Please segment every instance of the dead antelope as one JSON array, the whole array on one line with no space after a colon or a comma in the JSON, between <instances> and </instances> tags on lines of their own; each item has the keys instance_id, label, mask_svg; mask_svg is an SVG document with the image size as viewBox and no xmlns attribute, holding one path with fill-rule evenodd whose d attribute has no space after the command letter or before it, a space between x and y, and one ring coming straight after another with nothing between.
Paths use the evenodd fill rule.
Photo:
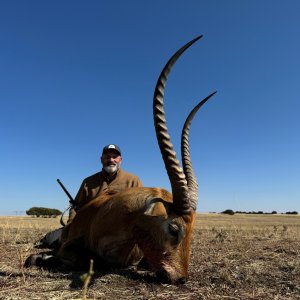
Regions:
<instances>
[{"instance_id":1,"label":"dead antelope","mask_svg":"<svg viewBox=\"0 0 300 300\"><path fill-rule=\"evenodd\" d=\"M185 50L203 36L199 36L185 45L176 52L167 63L160 75L154 93L153 107L154 123L157 139L168 176L171 184L172 194L164 189L160 188L133 188L117 193L104 194L84 206L77 214L74 220L64 228L62 244L57 254L60 262L75 267L87 258L92 257L103 263L119 267L124 267L138 264L142 259L162 280L174 283L185 281L188 275L188 270L190 251L190 243L198 197L198 186L191 162L189 146L189 132L191 121L198 110L215 92L203 100L194 108L186 120L183 127L181 140L182 168L181 168L169 136L164 111L164 93L166 81L173 65Z\"/></svg>"}]
</instances>

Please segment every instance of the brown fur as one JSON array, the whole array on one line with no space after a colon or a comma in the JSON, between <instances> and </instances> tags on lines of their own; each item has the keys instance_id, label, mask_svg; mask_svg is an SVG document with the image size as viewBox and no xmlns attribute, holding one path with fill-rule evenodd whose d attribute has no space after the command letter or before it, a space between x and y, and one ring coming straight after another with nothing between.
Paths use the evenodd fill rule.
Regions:
<instances>
[{"instance_id":1,"label":"brown fur","mask_svg":"<svg viewBox=\"0 0 300 300\"><path fill-rule=\"evenodd\" d=\"M182 216L178 216L170 210L172 203L172 196L168 191L158 188L133 188L117 193L106 193L87 204L79 211L73 221L63 229L63 243L58 254L62 261L73 266L81 261L82 247L109 265L123 266L135 265L144 257L153 271L163 274L171 283L187 277L188 269L190 238L194 221L194 214ZM169 232L170 223L178 229L178 234ZM80 251L76 254L77 244L81 243Z\"/></svg>"}]
</instances>

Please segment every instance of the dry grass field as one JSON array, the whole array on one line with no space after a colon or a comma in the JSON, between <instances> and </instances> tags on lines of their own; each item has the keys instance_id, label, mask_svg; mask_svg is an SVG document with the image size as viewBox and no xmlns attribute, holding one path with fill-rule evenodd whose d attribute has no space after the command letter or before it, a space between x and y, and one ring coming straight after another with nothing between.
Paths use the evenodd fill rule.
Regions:
<instances>
[{"instance_id":1,"label":"dry grass field","mask_svg":"<svg viewBox=\"0 0 300 300\"><path fill-rule=\"evenodd\" d=\"M300 216L276 215L236 215L232 216L216 214L199 214L193 236L190 267L190 277L187 283L182 285L170 285L157 283L154 277L149 274L132 270L117 270L95 271L87 291L86 298L91 299L285 299L300 299ZM42 251L34 248L34 243L48 231L59 227L59 219L40 219L28 217L0 217L0 299L82 299L86 296L83 291L83 283L80 278L84 272L74 272L62 269L49 271L36 268L23 269L23 261L29 254Z\"/></svg>"}]
</instances>

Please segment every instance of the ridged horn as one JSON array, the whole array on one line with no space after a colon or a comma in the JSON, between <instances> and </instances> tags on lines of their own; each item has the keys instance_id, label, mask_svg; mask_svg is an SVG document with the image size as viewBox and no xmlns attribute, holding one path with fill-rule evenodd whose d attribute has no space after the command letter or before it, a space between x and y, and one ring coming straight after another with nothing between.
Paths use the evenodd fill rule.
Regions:
<instances>
[{"instance_id":1,"label":"ridged horn","mask_svg":"<svg viewBox=\"0 0 300 300\"><path fill-rule=\"evenodd\" d=\"M184 51L202 37L202 34L186 44L177 51L169 60L163 69L159 77L155 88L153 100L153 110L154 124L158 143L171 185L173 197L173 203L174 211L180 215L191 213L191 209L189 203L189 191L184 173L176 156L173 145L172 145L166 124L166 121L164 109L164 92L167 78L174 64Z\"/></svg>"},{"instance_id":2,"label":"ridged horn","mask_svg":"<svg viewBox=\"0 0 300 300\"><path fill-rule=\"evenodd\" d=\"M189 138L190 126L193 119L198 110L217 92L214 92L208 96L195 106L188 116L185 122L182 130L181 141L181 153L183 170L186 178L189 192L189 204L190 208L196 211L198 199L198 186L197 179L194 172L191 159L189 142Z\"/></svg>"}]
</instances>

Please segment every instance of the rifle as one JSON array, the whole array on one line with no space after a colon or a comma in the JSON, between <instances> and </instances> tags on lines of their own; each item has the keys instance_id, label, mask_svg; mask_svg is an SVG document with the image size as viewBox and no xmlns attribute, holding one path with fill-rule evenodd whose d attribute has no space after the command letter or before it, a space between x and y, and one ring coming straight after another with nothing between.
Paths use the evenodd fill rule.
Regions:
<instances>
[{"instance_id":1,"label":"rifle","mask_svg":"<svg viewBox=\"0 0 300 300\"><path fill-rule=\"evenodd\" d=\"M69 203L70 203L72 207L76 205L76 202L75 201L68 191L65 187L60 180L61 179L57 179L58 184L59 184L68 197L69 199Z\"/></svg>"},{"instance_id":2,"label":"rifle","mask_svg":"<svg viewBox=\"0 0 300 300\"><path fill-rule=\"evenodd\" d=\"M65 187L60 180L61 179L57 179L58 184L59 184L68 197L69 199L70 207L75 209L75 211L77 210L76 206L76 202ZM63 217L66 211L64 211L61 217L60 222L62 226L65 226L66 225L63 220Z\"/></svg>"}]
</instances>

